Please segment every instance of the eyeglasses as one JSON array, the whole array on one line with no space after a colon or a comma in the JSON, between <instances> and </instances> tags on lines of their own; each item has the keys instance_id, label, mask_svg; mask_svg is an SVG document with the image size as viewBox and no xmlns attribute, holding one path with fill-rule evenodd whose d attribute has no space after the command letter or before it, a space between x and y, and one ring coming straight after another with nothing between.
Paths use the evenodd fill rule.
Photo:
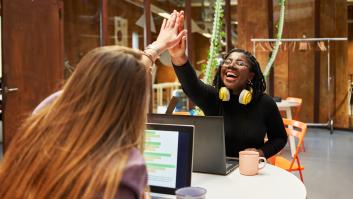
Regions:
<instances>
[{"instance_id":1,"label":"eyeglasses","mask_svg":"<svg viewBox=\"0 0 353 199\"><path fill-rule=\"evenodd\" d=\"M233 64L233 60L231 59L227 59L223 62L222 67L225 67L229 69L230 68L237 67L235 68L241 69L245 67L248 67L248 65L246 65L244 61L236 60Z\"/></svg>"}]
</instances>

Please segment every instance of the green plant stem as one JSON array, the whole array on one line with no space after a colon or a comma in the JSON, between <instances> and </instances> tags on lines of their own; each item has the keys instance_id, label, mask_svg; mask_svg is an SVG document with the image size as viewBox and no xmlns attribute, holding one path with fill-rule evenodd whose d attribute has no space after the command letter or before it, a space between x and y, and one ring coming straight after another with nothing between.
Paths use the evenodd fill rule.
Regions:
<instances>
[{"instance_id":1,"label":"green plant stem","mask_svg":"<svg viewBox=\"0 0 353 199\"><path fill-rule=\"evenodd\" d=\"M281 43L280 40L282 37L284 21L285 7L285 0L279 0L280 10L279 24L277 36L277 41L276 39L274 50L273 50L269 61L264 71L264 75L266 79L267 79L270 73L270 71L273 66L273 64L277 55L279 47Z\"/></svg>"}]
</instances>

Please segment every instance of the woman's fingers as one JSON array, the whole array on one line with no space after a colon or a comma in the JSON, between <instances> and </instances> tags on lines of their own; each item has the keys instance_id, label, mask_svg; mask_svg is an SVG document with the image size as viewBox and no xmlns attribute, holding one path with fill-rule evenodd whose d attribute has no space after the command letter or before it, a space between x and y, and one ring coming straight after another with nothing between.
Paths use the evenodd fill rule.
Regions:
<instances>
[{"instance_id":1,"label":"woman's fingers","mask_svg":"<svg viewBox=\"0 0 353 199\"><path fill-rule=\"evenodd\" d=\"M184 28L184 14L181 14L178 19L179 21L179 23L178 32L182 31ZM181 12L183 12L182 10Z\"/></svg>"},{"instance_id":2,"label":"woman's fingers","mask_svg":"<svg viewBox=\"0 0 353 199\"><path fill-rule=\"evenodd\" d=\"M185 40L184 43L184 47L183 47L183 43L182 43L183 38L186 39L186 30L184 30L180 32L175 39L168 44L168 48L172 48L178 46L179 46L178 48L182 47L184 48L185 46Z\"/></svg>"},{"instance_id":3,"label":"woman's fingers","mask_svg":"<svg viewBox=\"0 0 353 199\"><path fill-rule=\"evenodd\" d=\"M185 34L182 38L181 44L181 48L184 49L186 48L186 40L187 38L186 33L188 32L185 32Z\"/></svg>"},{"instance_id":4,"label":"woman's fingers","mask_svg":"<svg viewBox=\"0 0 353 199\"><path fill-rule=\"evenodd\" d=\"M180 11L179 13L178 11L177 21L178 19L178 32L181 32L184 28L184 11Z\"/></svg>"},{"instance_id":5,"label":"woman's fingers","mask_svg":"<svg viewBox=\"0 0 353 199\"><path fill-rule=\"evenodd\" d=\"M166 28L170 28L173 24L174 26L175 21L172 20L175 20L176 16L176 14L177 14L175 10L174 10L171 15L167 21Z\"/></svg>"},{"instance_id":6,"label":"woman's fingers","mask_svg":"<svg viewBox=\"0 0 353 199\"><path fill-rule=\"evenodd\" d=\"M185 36L186 32L186 30L181 31L179 34L178 34L176 39L174 39L178 42L180 42L181 39Z\"/></svg>"},{"instance_id":7,"label":"woman's fingers","mask_svg":"<svg viewBox=\"0 0 353 199\"><path fill-rule=\"evenodd\" d=\"M162 25L160 30L161 32L164 28L165 29L166 24L167 20L165 19L163 19Z\"/></svg>"},{"instance_id":8,"label":"woman's fingers","mask_svg":"<svg viewBox=\"0 0 353 199\"><path fill-rule=\"evenodd\" d=\"M172 15L170 21L171 19L169 26L170 28L174 28L176 21L177 17L177 13L174 9L174 11Z\"/></svg>"},{"instance_id":9,"label":"woman's fingers","mask_svg":"<svg viewBox=\"0 0 353 199\"><path fill-rule=\"evenodd\" d=\"M173 27L172 25L173 30L176 32L181 32L177 30L179 30L179 26L180 20L179 22L179 18L177 15L175 22Z\"/></svg>"}]
</instances>

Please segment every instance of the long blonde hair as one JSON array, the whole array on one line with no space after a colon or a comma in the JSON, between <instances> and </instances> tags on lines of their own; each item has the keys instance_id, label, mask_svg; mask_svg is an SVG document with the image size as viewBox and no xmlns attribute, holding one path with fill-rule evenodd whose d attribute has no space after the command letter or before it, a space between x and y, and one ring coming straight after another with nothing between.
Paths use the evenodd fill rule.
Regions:
<instances>
[{"instance_id":1,"label":"long blonde hair","mask_svg":"<svg viewBox=\"0 0 353 199\"><path fill-rule=\"evenodd\" d=\"M132 148L143 150L144 132L149 94L150 74L141 61L142 54L138 51L122 47L112 46L94 49L82 58L75 71L64 87L61 96L51 104L27 119L16 134L6 152L0 168L0 198L12 199L23 198L41 199L48 198L52 199L67 198L90 198L101 197L105 199L115 198L122 174Z\"/></svg>"}]
</instances>

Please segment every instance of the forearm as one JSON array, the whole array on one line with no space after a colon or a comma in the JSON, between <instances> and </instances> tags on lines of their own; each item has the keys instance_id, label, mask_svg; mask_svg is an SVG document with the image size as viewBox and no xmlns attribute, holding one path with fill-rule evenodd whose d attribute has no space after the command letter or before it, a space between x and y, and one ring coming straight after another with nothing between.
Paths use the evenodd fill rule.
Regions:
<instances>
[{"instance_id":1,"label":"forearm","mask_svg":"<svg viewBox=\"0 0 353 199\"><path fill-rule=\"evenodd\" d=\"M267 158L268 158L272 156L277 154L285 145L287 141L286 139L282 138L275 138L273 139L268 141L259 149L263 151L263 156Z\"/></svg>"},{"instance_id":2,"label":"forearm","mask_svg":"<svg viewBox=\"0 0 353 199\"><path fill-rule=\"evenodd\" d=\"M178 79L182 86L184 90L185 90L191 95L198 95L196 94L200 91L198 90L203 90L204 85L203 84L198 78L195 71L192 66L188 60L187 60L183 63L185 64L177 65L173 63L173 66ZM184 61L182 60L178 60L181 61L177 63L180 63Z\"/></svg>"},{"instance_id":3,"label":"forearm","mask_svg":"<svg viewBox=\"0 0 353 199\"><path fill-rule=\"evenodd\" d=\"M286 144L287 142L287 134L283 124L283 121L276 104L271 98L269 102L266 106L267 113L266 116L267 119L266 124L267 128L266 129L268 141L264 144L261 148L263 151L266 158L270 157L276 154L281 151Z\"/></svg>"},{"instance_id":4,"label":"forearm","mask_svg":"<svg viewBox=\"0 0 353 199\"><path fill-rule=\"evenodd\" d=\"M177 66L181 66L185 65L188 60L188 56L185 54L181 55L183 56L177 57L171 57L171 58L173 65Z\"/></svg>"},{"instance_id":5,"label":"forearm","mask_svg":"<svg viewBox=\"0 0 353 199\"><path fill-rule=\"evenodd\" d=\"M216 114L219 110L217 100L217 93L214 87L211 86L204 83L200 80L198 78L195 71L191 65L188 61L183 65L177 66L173 64L173 66L179 81L181 84L182 88L185 93L193 102L203 110L206 115L212 115Z\"/></svg>"}]
</instances>

